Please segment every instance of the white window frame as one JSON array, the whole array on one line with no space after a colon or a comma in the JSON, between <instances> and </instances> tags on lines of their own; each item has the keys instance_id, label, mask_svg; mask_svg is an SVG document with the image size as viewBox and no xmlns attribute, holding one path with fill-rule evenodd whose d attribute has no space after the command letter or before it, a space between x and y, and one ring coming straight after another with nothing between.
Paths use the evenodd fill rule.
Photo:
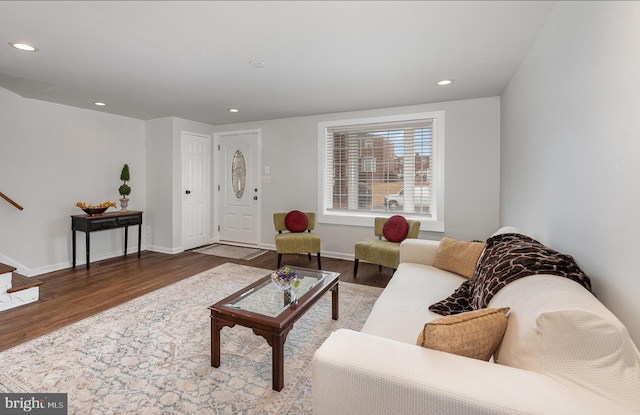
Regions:
<instances>
[{"instance_id":1,"label":"white window frame","mask_svg":"<svg viewBox=\"0 0 640 415\"><path fill-rule=\"evenodd\" d=\"M433 111L421 113L396 115L318 122L318 222L330 224L364 226L371 227L373 223L373 217L390 216L398 213L377 211L337 211L328 209L325 205L325 193L331 190L332 183L328 180L326 172L326 147L327 129L336 127L390 122L409 121L424 119L433 119L432 165L432 173L435 177L432 186L434 200L432 207L431 218L407 213L400 213L408 219L421 221L421 231L444 232L445 228L444 208L445 202L445 111Z\"/></svg>"}]
</instances>

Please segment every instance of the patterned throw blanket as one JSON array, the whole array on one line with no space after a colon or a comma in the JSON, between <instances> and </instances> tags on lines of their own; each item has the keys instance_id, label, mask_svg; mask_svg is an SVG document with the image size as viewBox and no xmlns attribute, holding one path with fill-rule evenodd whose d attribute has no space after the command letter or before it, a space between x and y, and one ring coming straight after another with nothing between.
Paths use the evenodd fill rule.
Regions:
<instances>
[{"instance_id":1,"label":"patterned throw blanket","mask_svg":"<svg viewBox=\"0 0 640 415\"><path fill-rule=\"evenodd\" d=\"M479 309L486 308L489 302L498 291L509 283L526 276L541 274L549 274L569 278L591 291L590 278L580 269L571 256L558 253L535 240L525 235L514 233L507 233L494 236L488 239L484 250L479 260L473 278L465 282L451 295L445 299L430 306L429 310L442 315L451 315Z\"/></svg>"}]
</instances>

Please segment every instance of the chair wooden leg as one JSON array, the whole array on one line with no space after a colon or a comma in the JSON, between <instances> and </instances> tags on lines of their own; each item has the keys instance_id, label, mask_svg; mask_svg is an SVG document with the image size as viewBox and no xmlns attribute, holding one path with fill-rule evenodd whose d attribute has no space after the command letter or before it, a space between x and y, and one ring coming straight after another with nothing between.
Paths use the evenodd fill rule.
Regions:
<instances>
[{"instance_id":1,"label":"chair wooden leg","mask_svg":"<svg viewBox=\"0 0 640 415\"><path fill-rule=\"evenodd\" d=\"M354 267L353 276L356 277L359 263L359 259L355 259L354 263Z\"/></svg>"},{"instance_id":2,"label":"chair wooden leg","mask_svg":"<svg viewBox=\"0 0 640 415\"><path fill-rule=\"evenodd\" d=\"M321 270L321 255L319 251L317 254L318 265L318 269Z\"/></svg>"},{"instance_id":3,"label":"chair wooden leg","mask_svg":"<svg viewBox=\"0 0 640 415\"><path fill-rule=\"evenodd\" d=\"M277 269L281 268L280 267L282 255L281 253L278 253L277 265Z\"/></svg>"}]
</instances>

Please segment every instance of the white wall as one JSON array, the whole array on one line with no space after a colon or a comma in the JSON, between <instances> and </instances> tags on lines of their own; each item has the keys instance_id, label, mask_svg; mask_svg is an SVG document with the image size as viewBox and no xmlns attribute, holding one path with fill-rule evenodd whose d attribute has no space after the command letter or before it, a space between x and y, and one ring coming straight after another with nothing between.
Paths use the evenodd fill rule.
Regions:
<instances>
[{"instance_id":1,"label":"white wall","mask_svg":"<svg viewBox=\"0 0 640 415\"><path fill-rule=\"evenodd\" d=\"M97 203L108 200L117 202L120 170L125 162L129 164L132 177L129 210L143 210L143 248L168 253L182 252L181 163L181 131L212 135L212 126L174 117L145 121L24 98L0 87L0 163L1 191L26 208L22 212L0 199L0 261L16 266L21 274L34 275L72 266L70 215L84 213L73 204L78 201ZM122 255L123 231L116 230L91 233L91 261ZM84 232L77 234L77 264L85 264ZM129 232L129 248L137 245L137 232Z\"/></svg>"},{"instance_id":2,"label":"white wall","mask_svg":"<svg viewBox=\"0 0 640 415\"><path fill-rule=\"evenodd\" d=\"M1 261L24 267L23 272L32 275L70 266L71 235L69 215L82 213L73 204L80 199L89 203L118 198L119 172L123 163L128 162L132 172L130 209L144 210L143 247L160 252L173 253L182 252L181 131L213 135L214 126L171 117L145 121L22 98L6 90L0 90L3 107L0 129L2 136L2 177L23 174L16 180L3 185L1 190L27 207L22 213L5 203L0 204L4 225L0 249ZM273 247L272 212L294 209L315 210L317 205L317 123L321 121L437 110L446 110L446 234L465 239L483 239L497 228L499 219L499 97L481 99L259 122L217 127L218 131L261 128L263 136L262 165L271 167L272 184L266 184L262 192L262 246ZM353 245L356 241L372 237L372 229L319 224L318 232L324 239L323 251L327 255L348 258L353 255ZM119 255L122 248L121 232L110 231L92 234L92 258L96 260ZM77 256L79 265L84 261L83 234L79 234ZM443 234L423 232L421 237L439 239ZM217 223L215 203L212 203L212 225ZM133 246L136 234L132 231L129 243ZM213 156L211 171L217 172ZM39 209L44 202L47 210Z\"/></svg>"},{"instance_id":3,"label":"white wall","mask_svg":"<svg viewBox=\"0 0 640 415\"><path fill-rule=\"evenodd\" d=\"M185 193L181 183L182 175L182 158L181 137L183 131L211 136L211 140L213 144L213 126L197 122L174 117L166 117L157 119L146 121L146 148L148 184L147 191L147 203L150 208L145 222L145 231L150 231L147 235L150 250L171 254L183 251L182 218L182 199Z\"/></svg>"},{"instance_id":4,"label":"white wall","mask_svg":"<svg viewBox=\"0 0 640 415\"><path fill-rule=\"evenodd\" d=\"M272 216L274 212L284 212L294 209L316 211L318 198L317 161L317 123L323 121L439 110L446 110L445 234L456 238L473 239L485 239L496 230L499 224L499 192L500 100L496 97L422 105L274 120L219 126L215 128L216 132L258 129L262 130L262 166L269 166L272 183L262 185L262 197L261 238L263 246L272 247L274 233ZM355 242L373 237L372 227L346 226L319 224L317 230L323 241L323 250L326 255L348 258L353 256L353 246ZM440 239L444 234L422 232L421 238Z\"/></svg>"},{"instance_id":5,"label":"white wall","mask_svg":"<svg viewBox=\"0 0 640 415\"><path fill-rule=\"evenodd\" d=\"M640 345L640 277L636 257L640 251L640 226L637 219L640 203L639 179L640 175L640 116L640 2L558 2L545 28L511 80L502 97L501 196L501 224L516 226L552 248L574 256L578 263L591 278L596 295L625 323L636 343Z\"/></svg>"},{"instance_id":6,"label":"white wall","mask_svg":"<svg viewBox=\"0 0 640 415\"><path fill-rule=\"evenodd\" d=\"M173 211L173 192L170 184L173 180L173 117L162 118L146 121L145 126L146 140L145 144L147 183L146 203L150 208L146 213L144 232L146 236L148 249L159 252L168 253L173 253L173 229L172 225Z\"/></svg>"},{"instance_id":7,"label":"white wall","mask_svg":"<svg viewBox=\"0 0 640 415\"><path fill-rule=\"evenodd\" d=\"M75 202L97 203L108 200L117 202L120 172L124 162L130 165L131 179L130 210L145 210L145 184L144 121L36 100L26 99L0 87L0 190L23 206L22 212L0 199L0 261L19 267L20 272L31 275L71 266L71 244L70 215L84 213L74 206ZM91 233L91 259L95 260L121 254L123 249L123 230ZM78 264L85 263L84 233L77 233L78 246L77 253ZM129 246L137 245L137 232L129 232Z\"/></svg>"}]
</instances>

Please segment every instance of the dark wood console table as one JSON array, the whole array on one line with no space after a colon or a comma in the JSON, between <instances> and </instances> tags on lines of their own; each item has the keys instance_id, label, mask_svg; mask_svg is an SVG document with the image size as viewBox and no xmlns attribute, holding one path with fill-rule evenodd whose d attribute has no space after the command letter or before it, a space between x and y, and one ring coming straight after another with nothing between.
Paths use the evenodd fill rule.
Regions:
<instances>
[{"instance_id":1,"label":"dark wood console table","mask_svg":"<svg viewBox=\"0 0 640 415\"><path fill-rule=\"evenodd\" d=\"M129 211L127 212L121 212L107 213L93 216L85 215L72 215L72 225L73 268L76 266L76 231L80 231L85 232L86 240L86 270L90 269L90 236L91 232L119 228L124 227L124 255L127 256L128 227L132 225L138 225L138 257L140 257L141 247L142 223L142 211Z\"/></svg>"}]
</instances>

